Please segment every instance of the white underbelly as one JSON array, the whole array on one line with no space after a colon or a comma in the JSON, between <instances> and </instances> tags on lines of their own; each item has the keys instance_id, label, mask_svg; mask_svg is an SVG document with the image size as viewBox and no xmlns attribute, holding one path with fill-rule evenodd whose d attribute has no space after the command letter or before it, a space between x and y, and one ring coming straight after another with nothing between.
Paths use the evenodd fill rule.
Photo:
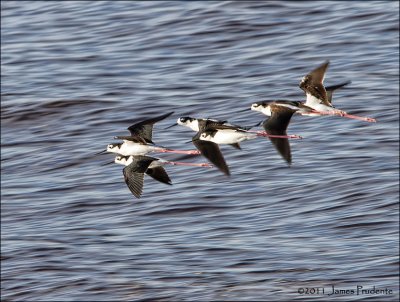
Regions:
<instances>
[{"instance_id":1,"label":"white underbelly","mask_svg":"<svg viewBox=\"0 0 400 302\"><path fill-rule=\"evenodd\" d=\"M306 111L299 111L298 113L304 116L320 116L322 115L318 113L314 113Z\"/></svg>"},{"instance_id":2,"label":"white underbelly","mask_svg":"<svg viewBox=\"0 0 400 302\"><path fill-rule=\"evenodd\" d=\"M306 100L305 105L319 111L334 111L334 108L330 106L323 104L321 100L314 96L308 93L305 95L307 96Z\"/></svg>"},{"instance_id":3,"label":"white underbelly","mask_svg":"<svg viewBox=\"0 0 400 302\"><path fill-rule=\"evenodd\" d=\"M232 144L242 142L242 141L252 139L257 137L257 135L253 133L248 133L239 131L231 130L220 130L213 136L215 137L209 137L208 141L209 140L215 143L220 144Z\"/></svg>"},{"instance_id":4,"label":"white underbelly","mask_svg":"<svg viewBox=\"0 0 400 302\"><path fill-rule=\"evenodd\" d=\"M272 114L270 107L269 106L265 108L264 106L261 110L261 111L264 115L269 116L273 115Z\"/></svg>"},{"instance_id":5,"label":"white underbelly","mask_svg":"<svg viewBox=\"0 0 400 302\"><path fill-rule=\"evenodd\" d=\"M322 104L316 104L313 106L309 106L312 108L317 111L328 112L332 112L336 111L336 109L332 107Z\"/></svg>"},{"instance_id":6,"label":"white underbelly","mask_svg":"<svg viewBox=\"0 0 400 302\"><path fill-rule=\"evenodd\" d=\"M144 155L152 151L153 147L148 145L144 145L137 143L130 142L126 143L126 140L119 152L120 154L125 156L132 155Z\"/></svg>"}]
</instances>

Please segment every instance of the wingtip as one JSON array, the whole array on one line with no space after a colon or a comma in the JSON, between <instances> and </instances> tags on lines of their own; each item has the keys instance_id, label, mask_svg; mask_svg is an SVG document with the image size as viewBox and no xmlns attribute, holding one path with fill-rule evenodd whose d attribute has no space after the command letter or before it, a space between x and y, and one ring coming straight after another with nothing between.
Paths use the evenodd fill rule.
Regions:
<instances>
[{"instance_id":1,"label":"wingtip","mask_svg":"<svg viewBox=\"0 0 400 302\"><path fill-rule=\"evenodd\" d=\"M330 65L330 61L329 60L325 60L320 66L315 69L319 70L317 69L323 69L325 72L326 70L329 66Z\"/></svg>"},{"instance_id":2,"label":"wingtip","mask_svg":"<svg viewBox=\"0 0 400 302\"><path fill-rule=\"evenodd\" d=\"M315 74L315 73L323 71L324 74L325 72L328 67L330 63L330 61L329 60L325 60L324 62L313 69L309 74Z\"/></svg>"},{"instance_id":3,"label":"wingtip","mask_svg":"<svg viewBox=\"0 0 400 302\"><path fill-rule=\"evenodd\" d=\"M230 173L229 167L226 164L226 163L222 165L217 166L219 165L215 165L215 167L225 175L229 177L230 177L231 174Z\"/></svg>"}]
</instances>

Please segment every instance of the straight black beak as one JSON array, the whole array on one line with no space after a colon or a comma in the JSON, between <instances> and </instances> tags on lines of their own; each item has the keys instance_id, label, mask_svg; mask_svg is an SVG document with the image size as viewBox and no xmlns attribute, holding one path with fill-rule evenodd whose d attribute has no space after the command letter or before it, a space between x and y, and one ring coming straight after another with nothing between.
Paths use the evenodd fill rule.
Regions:
<instances>
[{"instance_id":1,"label":"straight black beak","mask_svg":"<svg viewBox=\"0 0 400 302\"><path fill-rule=\"evenodd\" d=\"M173 127L179 124L175 123L163 129L165 130Z\"/></svg>"},{"instance_id":2,"label":"straight black beak","mask_svg":"<svg viewBox=\"0 0 400 302\"><path fill-rule=\"evenodd\" d=\"M95 154L96 155L103 154L107 152L107 150L102 150L102 151Z\"/></svg>"},{"instance_id":3,"label":"straight black beak","mask_svg":"<svg viewBox=\"0 0 400 302\"><path fill-rule=\"evenodd\" d=\"M239 111L237 112L247 112L252 109L250 107Z\"/></svg>"},{"instance_id":4,"label":"straight black beak","mask_svg":"<svg viewBox=\"0 0 400 302\"><path fill-rule=\"evenodd\" d=\"M109 165L114 163L114 161L110 162L103 164L101 165L104 166Z\"/></svg>"},{"instance_id":5,"label":"straight black beak","mask_svg":"<svg viewBox=\"0 0 400 302\"><path fill-rule=\"evenodd\" d=\"M253 127L251 128L259 126L264 122L262 121L261 121L256 124L250 127Z\"/></svg>"}]
</instances>

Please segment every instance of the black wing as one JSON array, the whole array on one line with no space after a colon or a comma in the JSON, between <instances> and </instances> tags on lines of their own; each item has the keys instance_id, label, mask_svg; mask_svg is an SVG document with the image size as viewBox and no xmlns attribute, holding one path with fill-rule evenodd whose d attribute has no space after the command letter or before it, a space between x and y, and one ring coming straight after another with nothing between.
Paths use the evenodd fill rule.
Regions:
<instances>
[{"instance_id":1,"label":"black wing","mask_svg":"<svg viewBox=\"0 0 400 302\"><path fill-rule=\"evenodd\" d=\"M127 185L129 189L136 198L140 198L142 193L144 180L144 175L143 173L133 172L126 166L123 170L124 178Z\"/></svg>"},{"instance_id":2,"label":"black wing","mask_svg":"<svg viewBox=\"0 0 400 302\"><path fill-rule=\"evenodd\" d=\"M287 135L286 131L289 124L292 116L295 110L287 109L289 110L278 112L280 113L273 112L272 116L268 120L264 121L263 126L268 134L277 135ZM276 149L280 154L287 162L290 165L292 161L291 154L291 150L289 140L286 138L270 138L271 142L272 142Z\"/></svg>"},{"instance_id":3,"label":"black wing","mask_svg":"<svg viewBox=\"0 0 400 302\"><path fill-rule=\"evenodd\" d=\"M327 97L328 101L332 104L332 96L334 91L347 85L351 83L351 81L348 81L340 84L334 85L329 86L325 88L327 93Z\"/></svg>"},{"instance_id":4,"label":"black wing","mask_svg":"<svg viewBox=\"0 0 400 302\"><path fill-rule=\"evenodd\" d=\"M140 198L143 189L144 177L145 172L149 166L155 159L150 157L144 156L135 156L133 161L130 165L126 166L123 170L124 179L128 187L132 193L136 198Z\"/></svg>"},{"instance_id":5,"label":"black wing","mask_svg":"<svg viewBox=\"0 0 400 302\"><path fill-rule=\"evenodd\" d=\"M286 138L270 138L271 141L276 149L280 154L286 161L290 166L292 162L292 161L290 144L288 139Z\"/></svg>"},{"instance_id":6,"label":"black wing","mask_svg":"<svg viewBox=\"0 0 400 302\"><path fill-rule=\"evenodd\" d=\"M227 123L227 121L220 122L216 122L212 120L210 121L206 121L200 124L199 123L199 128L200 132L213 132L219 130L225 130L230 129L228 130L245 131L250 129L255 126L253 126L245 128L245 127ZM261 122L257 124L257 125L261 124Z\"/></svg>"},{"instance_id":7,"label":"black wing","mask_svg":"<svg viewBox=\"0 0 400 302\"><path fill-rule=\"evenodd\" d=\"M298 86L307 94L308 93L316 97L320 100L326 105L330 106L330 103L328 102L326 90L323 84L325 73L329 65L329 61L327 61L306 75L302 80Z\"/></svg>"},{"instance_id":8,"label":"black wing","mask_svg":"<svg viewBox=\"0 0 400 302\"><path fill-rule=\"evenodd\" d=\"M167 185L172 185L171 179L169 177L167 173L163 167L161 166L156 166L147 169L146 174L153 178L154 179L162 183L169 184Z\"/></svg>"},{"instance_id":9,"label":"black wing","mask_svg":"<svg viewBox=\"0 0 400 302\"><path fill-rule=\"evenodd\" d=\"M196 135L192 140L193 143L200 152L205 157L213 164L222 172L229 177L230 173L229 169L221 152L218 145L215 143L198 139L198 135Z\"/></svg>"},{"instance_id":10,"label":"black wing","mask_svg":"<svg viewBox=\"0 0 400 302\"><path fill-rule=\"evenodd\" d=\"M263 122L263 126L267 133L278 135L286 135L286 131L290 122L291 118L296 111L296 110L285 107L279 107L279 112L277 111L272 112L272 113L271 117Z\"/></svg>"},{"instance_id":11,"label":"black wing","mask_svg":"<svg viewBox=\"0 0 400 302\"><path fill-rule=\"evenodd\" d=\"M132 125L127 129L131 132L131 136L136 138L144 143L153 143L152 141L152 137L153 125L157 122L161 121L169 116L175 112L169 112L169 113L149 119L143 121Z\"/></svg>"},{"instance_id":12,"label":"black wing","mask_svg":"<svg viewBox=\"0 0 400 302\"><path fill-rule=\"evenodd\" d=\"M223 124L227 122L222 120L208 119L200 119L198 120L199 126L199 131L202 132L212 130L216 130L217 128L218 127L223 125Z\"/></svg>"}]
</instances>

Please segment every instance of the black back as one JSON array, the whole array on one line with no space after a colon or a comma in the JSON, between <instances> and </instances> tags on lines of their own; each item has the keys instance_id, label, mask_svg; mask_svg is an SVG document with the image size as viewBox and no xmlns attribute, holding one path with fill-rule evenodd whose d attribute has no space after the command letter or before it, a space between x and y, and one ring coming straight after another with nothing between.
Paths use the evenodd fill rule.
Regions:
<instances>
[{"instance_id":1,"label":"black back","mask_svg":"<svg viewBox=\"0 0 400 302\"><path fill-rule=\"evenodd\" d=\"M226 121L210 119L200 119L198 120L199 126L199 131L201 132L214 130L219 129L223 126Z\"/></svg>"}]
</instances>

